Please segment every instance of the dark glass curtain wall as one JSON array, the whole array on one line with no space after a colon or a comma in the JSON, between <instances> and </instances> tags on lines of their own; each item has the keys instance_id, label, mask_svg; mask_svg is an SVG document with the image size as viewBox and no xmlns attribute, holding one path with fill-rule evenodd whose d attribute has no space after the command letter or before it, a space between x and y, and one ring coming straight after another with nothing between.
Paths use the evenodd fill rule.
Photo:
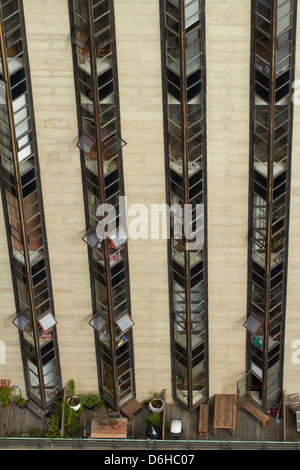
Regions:
<instances>
[{"instance_id":1,"label":"dark glass curtain wall","mask_svg":"<svg viewBox=\"0 0 300 470\"><path fill-rule=\"evenodd\" d=\"M70 0L69 4L77 102L79 137L78 146L81 152L82 171L86 222L86 233L83 239L88 244L93 311L93 316L90 323L95 330L95 339L98 367L100 393L111 406L118 409L135 397L132 329L134 322L131 318L126 225L124 221L124 210L120 197L124 196L122 160L122 148L124 144L121 138L118 93L116 48L115 41L113 0ZM98 209L106 203L107 213Z\"/></svg>"},{"instance_id":2,"label":"dark glass curtain wall","mask_svg":"<svg viewBox=\"0 0 300 470\"><path fill-rule=\"evenodd\" d=\"M53 300L43 210L38 157L35 134L35 128L25 32L23 9L21 0L0 0L0 101L0 142L1 188L9 251L17 314L14 323L19 329L20 342L25 375L26 391L29 398L44 409L55 399L62 389L61 383Z\"/></svg>"},{"instance_id":3,"label":"dark glass curtain wall","mask_svg":"<svg viewBox=\"0 0 300 470\"><path fill-rule=\"evenodd\" d=\"M205 38L205 2L200 0L160 0L161 28L163 96L165 136L167 202L171 208L169 250L169 276L173 398L191 411L208 398L208 341L207 294L207 248L206 225L206 115Z\"/></svg>"},{"instance_id":4,"label":"dark glass curtain wall","mask_svg":"<svg viewBox=\"0 0 300 470\"><path fill-rule=\"evenodd\" d=\"M248 317L246 325L248 332L247 361L249 377L249 392L257 395L258 404L266 411L280 400L282 393L282 387L287 269L288 234L289 218L293 100L292 102L295 56L296 0L252 0L252 25L250 119L250 191L249 232Z\"/></svg>"}]
</instances>

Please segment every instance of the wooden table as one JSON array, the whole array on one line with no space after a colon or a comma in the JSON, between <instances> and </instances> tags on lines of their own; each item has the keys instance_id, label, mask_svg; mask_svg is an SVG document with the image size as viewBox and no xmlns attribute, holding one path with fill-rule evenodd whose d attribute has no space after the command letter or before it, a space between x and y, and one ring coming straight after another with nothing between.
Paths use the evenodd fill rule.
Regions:
<instances>
[{"instance_id":1,"label":"wooden table","mask_svg":"<svg viewBox=\"0 0 300 470\"><path fill-rule=\"evenodd\" d=\"M236 420L236 404L237 396L233 394L215 394L214 415L214 420L213 424L214 432L215 437L216 435L217 428L221 428L232 429L232 435L234 436L235 432Z\"/></svg>"},{"instance_id":2,"label":"wooden table","mask_svg":"<svg viewBox=\"0 0 300 470\"><path fill-rule=\"evenodd\" d=\"M117 428L113 428L110 423L111 419L109 418L98 417L92 418L91 427L91 433L90 437L100 439L127 439L127 426L128 422L127 418L117 418L119 424ZM106 429L101 427L101 422L105 420L108 424Z\"/></svg>"}]
</instances>

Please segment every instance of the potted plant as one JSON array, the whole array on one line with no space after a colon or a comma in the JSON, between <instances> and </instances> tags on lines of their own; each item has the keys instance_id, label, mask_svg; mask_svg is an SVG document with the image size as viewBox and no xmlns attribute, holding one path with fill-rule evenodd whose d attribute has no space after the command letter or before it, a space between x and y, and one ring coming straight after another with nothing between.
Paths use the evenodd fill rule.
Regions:
<instances>
[{"instance_id":1,"label":"potted plant","mask_svg":"<svg viewBox=\"0 0 300 470\"><path fill-rule=\"evenodd\" d=\"M119 424L117 419L116 418L112 418L110 423L113 428L117 428Z\"/></svg>"},{"instance_id":2,"label":"potted plant","mask_svg":"<svg viewBox=\"0 0 300 470\"><path fill-rule=\"evenodd\" d=\"M13 387L1 387L0 390L0 404L1 402L4 408L9 408L13 393Z\"/></svg>"},{"instance_id":3,"label":"potted plant","mask_svg":"<svg viewBox=\"0 0 300 470\"><path fill-rule=\"evenodd\" d=\"M146 399L143 401L145 408L149 408L150 400L148 399Z\"/></svg>"},{"instance_id":4,"label":"potted plant","mask_svg":"<svg viewBox=\"0 0 300 470\"><path fill-rule=\"evenodd\" d=\"M73 409L69 408L70 409L66 409L65 420L64 425L65 437L68 438L72 437L79 431L80 427L80 418L77 412Z\"/></svg>"},{"instance_id":5,"label":"potted plant","mask_svg":"<svg viewBox=\"0 0 300 470\"><path fill-rule=\"evenodd\" d=\"M20 395L18 395L15 399L16 406L17 406L22 409L24 409L26 406L27 400L25 399Z\"/></svg>"},{"instance_id":6,"label":"potted plant","mask_svg":"<svg viewBox=\"0 0 300 470\"><path fill-rule=\"evenodd\" d=\"M104 402L102 398L98 395L84 395L80 396L80 402L83 407L89 410L93 410L95 408L100 408L103 406Z\"/></svg>"},{"instance_id":7,"label":"potted plant","mask_svg":"<svg viewBox=\"0 0 300 470\"><path fill-rule=\"evenodd\" d=\"M151 425L156 426L160 428L162 428L162 417L161 413L155 412L151 414L150 415L150 416L145 419L144 424L147 426Z\"/></svg>"},{"instance_id":8,"label":"potted plant","mask_svg":"<svg viewBox=\"0 0 300 470\"><path fill-rule=\"evenodd\" d=\"M146 426L145 433L146 437L152 439L157 439L161 436L163 423L162 413L156 412L154 412L150 414L150 416L143 422Z\"/></svg>"},{"instance_id":9,"label":"potted plant","mask_svg":"<svg viewBox=\"0 0 300 470\"><path fill-rule=\"evenodd\" d=\"M104 402L103 398L98 395L93 395L94 407L97 409L102 408L104 404Z\"/></svg>"},{"instance_id":10,"label":"potted plant","mask_svg":"<svg viewBox=\"0 0 300 470\"><path fill-rule=\"evenodd\" d=\"M69 381L69 397L67 400L68 405L75 411L79 410L80 406L80 399L79 397L75 395L75 383L73 379Z\"/></svg>"},{"instance_id":11,"label":"potted plant","mask_svg":"<svg viewBox=\"0 0 300 470\"><path fill-rule=\"evenodd\" d=\"M163 401L163 400L158 397L157 394L154 394L154 396L151 400L149 406L151 411L154 412L158 412L158 413L162 412L164 406Z\"/></svg>"},{"instance_id":12,"label":"potted plant","mask_svg":"<svg viewBox=\"0 0 300 470\"><path fill-rule=\"evenodd\" d=\"M45 419L47 420L49 429L45 436L45 437L50 438L59 438L61 437L60 428L60 419L58 415L54 414L50 417Z\"/></svg>"},{"instance_id":13,"label":"potted plant","mask_svg":"<svg viewBox=\"0 0 300 470\"><path fill-rule=\"evenodd\" d=\"M107 421L101 421L101 423L100 423L102 428L105 429L106 429L108 424Z\"/></svg>"}]
</instances>

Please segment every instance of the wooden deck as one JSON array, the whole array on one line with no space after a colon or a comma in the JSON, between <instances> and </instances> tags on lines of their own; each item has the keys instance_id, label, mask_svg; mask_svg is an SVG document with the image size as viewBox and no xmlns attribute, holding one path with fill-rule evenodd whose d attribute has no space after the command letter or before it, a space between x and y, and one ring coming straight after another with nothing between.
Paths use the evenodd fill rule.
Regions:
<instances>
[{"instance_id":1,"label":"wooden deck","mask_svg":"<svg viewBox=\"0 0 300 470\"><path fill-rule=\"evenodd\" d=\"M183 434L180 440L241 441L271 441L284 442L284 424L281 418L278 423L272 416L267 426L263 428L260 422L247 412L237 407L236 420L236 428L234 437L230 429L219 429L216 438L213 432L214 407L212 402L209 405L209 412L208 431L206 436L199 436L198 429L199 413L198 409L191 413L177 404L166 404L165 411L165 440L171 440L170 429L170 424L172 419L179 418L183 420ZM11 406L9 409L0 409L0 437L5 437L10 435L18 437L34 428L40 428L44 434L48 428L47 423L44 419L40 419L28 410L15 409ZM141 412L131 420L130 425L134 424L134 428L133 433L130 432L128 436L134 439L145 439L145 426L144 421L150 413L149 409L144 408ZM296 428L296 419L294 414L289 410L286 411L286 442L296 442L300 441L300 434ZM93 416L105 416L107 412L105 408L95 411L87 411L80 417L81 429L75 437L84 438L84 423L91 420Z\"/></svg>"}]
</instances>

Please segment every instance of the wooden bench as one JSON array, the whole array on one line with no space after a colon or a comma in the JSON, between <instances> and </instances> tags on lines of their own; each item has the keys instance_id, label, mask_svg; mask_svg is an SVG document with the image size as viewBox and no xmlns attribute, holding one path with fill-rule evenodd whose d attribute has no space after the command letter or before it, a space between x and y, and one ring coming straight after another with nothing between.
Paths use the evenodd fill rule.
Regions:
<instances>
[{"instance_id":1,"label":"wooden bench","mask_svg":"<svg viewBox=\"0 0 300 470\"><path fill-rule=\"evenodd\" d=\"M270 418L270 417L265 414L264 412L259 409L249 400L243 402L241 406L242 409L247 411L251 414L262 423L262 427L265 427L268 422Z\"/></svg>"},{"instance_id":2,"label":"wooden bench","mask_svg":"<svg viewBox=\"0 0 300 470\"><path fill-rule=\"evenodd\" d=\"M199 418L198 431L200 436L206 436L208 428L209 407L209 405L207 404L201 404L199 408Z\"/></svg>"},{"instance_id":3,"label":"wooden bench","mask_svg":"<svg viewBox=\"0 0 300 470\"><path fill-rule=\"evenodd\" d=\"M142 411L142 405L135 400L133 400L130 402L121 409L121 414L129 420L135 415Z\"/></svg>"}]
</instances>

